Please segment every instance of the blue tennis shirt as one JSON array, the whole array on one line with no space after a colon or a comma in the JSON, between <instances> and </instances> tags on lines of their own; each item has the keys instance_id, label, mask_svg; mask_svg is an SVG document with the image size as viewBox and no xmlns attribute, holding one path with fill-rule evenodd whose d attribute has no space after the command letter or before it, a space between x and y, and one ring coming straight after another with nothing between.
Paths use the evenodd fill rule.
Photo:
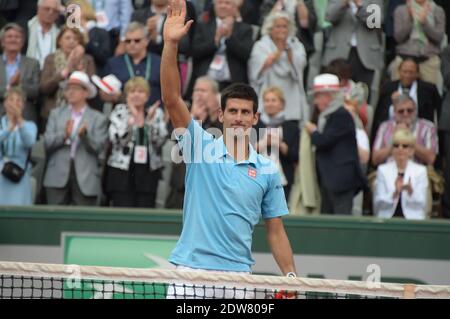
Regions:
<instances>
[{"instance_id":1,"label":"blue tennis shirt","mask_svg":"<svg viewBox=\"0 0 450 319\"><path fill-rule=\"evenodd\" d=\"M273 162L257 153L250 144L248 160L237 163L228 153L222 137L217 139L203 129L196 121L192 120L184 134L177 136L178 143L183 155L183 159L186 163L185 191L183 215L183 229L178 242L169 259L172 264L195 268L230 271L250 272L254 261L251 254L252 237L254 228L261 218L268 219L286 215L288 211L281 179L276 166Z\"/></svg>"}]
</instances>

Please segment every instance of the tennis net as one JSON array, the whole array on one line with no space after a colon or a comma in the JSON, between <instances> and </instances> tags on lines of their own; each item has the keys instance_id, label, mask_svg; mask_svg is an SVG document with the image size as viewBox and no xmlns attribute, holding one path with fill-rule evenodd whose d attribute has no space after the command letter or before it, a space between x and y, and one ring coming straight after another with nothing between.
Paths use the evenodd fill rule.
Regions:
<instances>
[{"instance_id":1,"label":"tennis net","mask_svg":"<svg viewBox=\"0 0 450 319\"><path fill-rule=\"evenodd\" d=\"M0 299L165 299L318 299L326 299L417 298L450 298L450 286L415 285L338 280L303 278L290 278L278 276L268 276L241 274L222 272L207 272L154 269L142 269L51 264L0 262Z\"/></svg>"}]
</instances>

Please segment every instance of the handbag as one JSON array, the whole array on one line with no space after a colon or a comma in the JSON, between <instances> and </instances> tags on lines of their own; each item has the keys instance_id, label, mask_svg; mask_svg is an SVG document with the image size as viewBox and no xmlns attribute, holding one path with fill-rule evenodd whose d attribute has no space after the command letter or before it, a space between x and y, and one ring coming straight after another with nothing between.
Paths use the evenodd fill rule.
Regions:
<instances>
[{"instance_id":1,"label":"handbag","mask_svg":"<svg viewBox=\"0 0 450 319\"><path fill-rule=\"evenodd\" d=\"M14 162L10 161L5 162L3 167L1 173L3 176L12 182L17 183L22 179L25 174L26 169L27 169L30 158L30 153L29 151L24 170L18 165ZM6 154L6 152L4 148L4 144L2 142L2 154ZM0 122L0 130L1 128L1 120Z\"/></svg>"},{"instance_id":2,"label":"handbag","mask_svg":"<svg viewBox=\"0 0 450 319\"><path fill-rule=\"evenodd\" d=\"M10 161L5 163L1 173L5 177L11 181L15 183L17 183L21 180L25 173L25 170L27 166L23 169L19 166L13 162ZM28 165L28 161L27 159L27 163Z\"/></svg>"}]
</instances>

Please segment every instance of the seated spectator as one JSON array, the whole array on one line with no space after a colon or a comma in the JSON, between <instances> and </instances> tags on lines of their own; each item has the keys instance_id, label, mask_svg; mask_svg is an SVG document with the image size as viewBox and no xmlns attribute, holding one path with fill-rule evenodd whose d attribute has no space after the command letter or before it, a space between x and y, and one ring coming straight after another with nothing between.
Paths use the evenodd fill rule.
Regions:
<instances>
[{"instance_id":1,"label":"seated spectator","mask_svg":"<svg viewBox=\"0 0 450 319\"><path fill-rule=\"evenodd\" d=\"M120 41L124 41L126 29L130 22L130 18L133 11L131 0L103 0L105 1L89 0L96 14L97 27L104 29L109 32L110 38L109 42L110 44L110 52L114 52L115 48L119 45ZM122 50L123 45L121 45L119 50ZM123 52L117 53L122 54Z\"/></svg>"},{"instance_id":2,"label":"seated spectator","mask_svg":"<svg viewBox=\"0 0 450 319\"><path fill-rule=\"evenodd\" d=\"M349 94L355 89L356 83L352 79L352 67L346 60L342 59L336 59L331 62L326 68L326 72L338 76L340 83L341 90L344 95L345 96ZM367 104L368 95L368 91L367 94L361 102L361 105L356 109L358 117L362 122L363 128L368 132L373 118L373 111L371 106ZM362 98L362 96L359 97Z\"/></svg>"},{"instance_id":3,"label":"seated spectator","mask_svg":"<svg viewBox=\"0 0 450 319\"><path fill-rule=\"evenodd\" d=\"M219 87L216 81L207 76L203 76L196 79L192 99L192 108L196 109L205 107L207 112L207 116L201 126L205 129L212 128L210 127L216 128L222 131L222 124L219 120L220 108Z\"/></svg>"},{"instance_id":4,"label":"seated spectator","mask_svg":"<svg viewBox=\"0 0 450 319\"><path fill-rule=\"evenodd\" d=\"M268 16L262 29L262 33L263 37L255 43L248 65L250 83L262 100L262 93L267 87L276 86L280 88L284 93L286 103L285 104L284 115L286 120L295 120L303 125L310 117L310 108L306 100L306 96L303 83L303 71L307 63L306 53L304 47L295 36L295 27L288 13L284 12L274 12ZM261 108L260 112L265 112Z\"/></svg>"},{"instance_id":5,"label":"seated spectator","mask_svg":"<svg viewBox=\"0 0 450 319\"><path fill-rule=\"evenodd\" d=\"M55 108L66 104L64 84L72 72L77 71L81 71L86 73L90 76L96 73L96 68L93 58L89 55L85 53L85 44L83 34L77 29L64 26L58 35L57 40L57 49L55 53L49 55L45 60L44 67L41 76L40 83L40 87L44 100L41 110L41 116L44 123L46 123L50 112Z\"/></svg>"},{"instance_id":6,"label":"seated spectator","mask_svg":"<svg viewBox=\"0 0 450 319\"><path fill-rule=\"evenodd\" d=\"M393 161L380 165L377 170L374 198L373 202L375 215L379 217L386 218L396 217L410 219L426 219L426 212L428 188L428 179L426 167L413 161L415 139L410 130L404 128L395 131L392 142L392 151Z\"/></svg>"},{"instance_id":7,"label":"seated spectator","mask_svg":"<svg viewBox=\"0 0 450 319\"><path fill-rule=\"evenodd\" d=\"M137 22L131 22L127 29L125 42L126 46L126 54L110 58L107 63L106 74L113 74L121 81L123 86L130 79L134 77L141 76L145 78L149 84L151 94L146 104L146 109L152 104L161 99L160 84L160 64L161 60L159 55L147 52L147 47L149 42L148 37L148 31L145 26Z\"/></svg>"},{"instance_id":8,"label":"seated spectator","mask_svg":"<svg viewBox=\"0 0 450 319\"><path fill-rule=\"evenodd\" d=\"M416 162L426 165L433 165L438 153L438 141L437 130L435 126L432 122L417 117L417 108L414 100L408 95L401 94L394 101L394 119L383 122L378 129L373 146L372 157L372 163L376 166L386 162L391 157L392 140L394 131L401 128L408 128L416 139L414 147L414 158Z\"/></svg>"},{"instance_id":9,"label":"seated spectator","mask_svg":"<svg viewBox=\"0 0 450 319\"><path fill-rule=\"evenodd\" d=\"M314 79L314 85L313 89L315 105L320 113L317 125L307 121L305 128L311 136L311 142L316 148L316 163L322 200L322 213L329 214L351 215L352 209L354 194L364 187L366 182L359 163L354 120L351 115L343 106L343 98L339 90L339 80L337 76L329 74L321 74Z\"/></svg>"},{"instance_id":10,"label":"seated spectator","mask_svg":"<svg viewBox=\"0 0 450 319\"><path fill-rule=\"evenodd\" d=\"M261 25L269 14L278 11L286 11L294 18L294 22L297 28L297 37L304 46L308 56L313 53L315 49L314 44L314 33L316 29L317 21L316 11L312 0L299 1L297 0L263 0L260 11L261 11Z\"/></svg>"},{"instance_id":11,"label":"seated spectator","mask_svg":"<svg viewBox=\"0 0 450 319\"><path fill-rule=\"evenodd\" d=\"M85 52L93 57L96 67L96 73L101 76L105 75L105 66L107 61L113 54L112 49L111 51L110 37L109 33L104 29L99 27L99 23L97 21L96 13L93 8L89 3L88 0L71 0L67 5L74 4L79 6L81 15L81 26L80 30L84 36L85 42Z\"/></svg>"},{"instance_id":12,"label":"seated spectator","mask_svg":"<svg viewBox=\"0 0 450 319\"><path fill-rule=\"evenodd\" d=\"M390 82L387 83L382 90L379 102L374 114L374 122L372 128L373 138L379 127L382 122L394 118L394 108L392 104L392 96L398 94L405 94L410 96L415 102L418 107L418 117L433 122L435 121L435 115L440 115L440 110L442 101L436 86L431 83L425 82L419 78L419 65L412 58L407 58L399 64L399 80Z\"/></svg>"},{"instance_id":13,"label":"seated spectator","mask_svg":"<svg viewBox=\"0 0 450 319\"><path fill-rule=\"evenodd\" d=\"M392 65L391 79L396 80L399 78L398 67L402 60L409 57L414 59L420 64L420 78L424 81L430 82L436 85L439 78L441 45L445 32L445 11L432 0L410 0L404 5L398 6L394 13L394 36L397 43L396 51L397 55Z\"/></svg>"},{"instance_id":14,"label":"seated spectator","mask_svg":"<svg viewBox=\"0 0 450 319\"><path fill-rule=\"evenodd\" d=\"M0 184L0 205L32 205L31 166L29 162L29 154L33 145L35 144L37 136L37 127L35 123L24 120L22 115L26 99L25 92L18 87L12 87L6 92L5 97L4 104L6 111L6 115L0 118ZM18 180L11 179L11 176L7 173L9 165L16 165L24 170L24 175Z\"/></svg>"},{"instance_id":15,"label":"seated spectator","mask_svg":"<svg viewBox=\"0 0 450 319\"><path fill-rule=\"evenodd\" d=\"M44 66L45 58L56 51L56 40L59 32L59 28L56 23L60 15L61 0L39 0L37 6L37 15L28 22L28 48L26 53L27 57L35 59L39 61L41 70Z\"/></svg>"},{"instance_id":16,"label":"seated spectator","mask_svg":"<svg viewBox=\"0 0 450 319\"><path fill-rule=\"evenodd\" d=\"M367 23L368 19L371 14L371 10L367 10L369 5L377 5L382 15L384 11L384 0L329 0L327 8L326 19L333 24L329 36L325 44L324 53L322 64L325 66L335 59L340 58L346 59L350 64L353 72L353 80L357 82L365 82L370 89L375 71L380 70L384 67L384 59L380 31L378 28L368 28Z\"/></svg>"},{"instance_id":17,"label":"seated spectator","mask_svg":"<svg viewBox=\"0 0 450 319\"><path fill-rule=\"evenodd\" d=\"M112 152L107 162L106 191L113 207L141 207L154 208L158 184L161 177L162 160L161 155L161 148L167 138L167 131L163 112L158 101L146 111L145 106L150 94L150 89L146 80L140 76L129 80L125 85L126 103L117 105L110 116L109 138L112 145Z\"/></svg>"},{"instance_id":18,"label":"seated spectator","mask_svg":"<svg viewBox=\"0 0 450 319\"><path fill-rule=\"evenodd\" d=\"M48 162L43 184L46 189L47 203L51 205L73 205L92 206L97 204L97 198L100 193L100 156L104 151L107 138L107 119L100 113L90 108L87 104L87 99L96 96L96 87L90 82L87 74L76 70L70 75L65 88L65 93L68 104L54 109L51 111L44 136L45 147L47 154Z\"/></svg>"},{"instance_id":19,"label":"seated spectator","mask_svg":"<svg viewBox=\"0 0 450 319\"><path fill-rule=\"evenodd\" d=\"M199 22L196 27L193 44L193 49L192 54L194 59L193 68L193 73L191 81L192 85L199 76L207 75L218 82L220 90L232 83L239 82L247 82L247 62L249 58L253 44L253 32L250 25L235 20L236 0L216 0L214 3L214 13L207 22Z\"/></svg>"},{"instance_id":20,"label":"seated spectator","mask_svg":"<svg viewBox=\"0 0 450 319\"><path fill-rule=\"evenodd\" d=\"M167 0L153 0L148 8L144 8L133 13L131 20L138 22L146 26L148 30L149 38L148 51L161 56L164 43L163 42L163 27L166 17L166 13L169 1ZM192 53L192 43L194 36L195 26L191 26L189 33L178 43L178 59L183 91L187 85L188 77L188 59ZM187 9L186 20L196 20L196 12L193 4L188 1L187 3Z\"/></svg>"},{"instance_id":21,"label":"seated spectator","mask_svg":"<svg viewBox=\"0 0 450 319\"><path fill-rule=\"evenodd\" d=\"M443 216L446 218L450 218L450 45L444 51L442 55L442 69L441 67L444 83L445 88L446 86L446 93L442 107L442 112L439 124L439 129L443 137L443 141L442 145L444 146L442 151L444 160L444 168L445 189L443 197L442 195L443 203Z\"/></svg>"},{"instance_id":22,"label":"seated spectator","mask_svg":"<svg viewBox=\"0 0 450 319\"><path fill-rule=\"evenodd\" d=\"M0 32L0 39L3 52L0 59L0 114L4 111L3 101L3 97L9 88L20 85L25 92L27 99L23 111L23 115L25 119L37 122L37 114L35 102L38 97L39 91L39 61L22 55L21 51L23 47L25 38L23 28L17 24L13 23L8 23Z\"/></svg>"},{"instance_id":23,"label":"seated spectator","mask_svg":"<svg viewBox=\"0 0 450 319\"><path fill-rule=\"evenodd\" d=\"M277 87L269 87L263 93L264 112L260 117L259 122L256 127L258 129L263 129L263 136L260 135L257 147L258 152L272 159L277 165L280 172L281 179L287 201L289 198L290 192L294 179L294 170L299 158L299 153L300 131L297 120L286 120L284 115L285 101L283 91Z\"/></svg>"}]
</instances>

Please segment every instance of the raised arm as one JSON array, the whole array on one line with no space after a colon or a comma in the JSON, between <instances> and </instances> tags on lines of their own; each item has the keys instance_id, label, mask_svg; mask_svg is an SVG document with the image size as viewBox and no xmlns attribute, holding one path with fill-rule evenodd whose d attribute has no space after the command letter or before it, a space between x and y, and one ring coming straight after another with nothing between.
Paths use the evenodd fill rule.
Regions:
<instances>
[{"instance_id":1,"label":"raised arm","mask_svg":"<svg viewBox=\"0 0 450 319\"><path fill-rule=\"evenodd\" d=\"M160 75L161 73L161 84L162 100L169 114L170 119L174 128L187 127L191 121L191 117L187 107L181 96L180 79L177 60L178 46L179 41L188 33L189 29L193 22L193 19L185 23L186 9L186 4L185 0L171 0L168 8L167 17L164 26L164 46L162 55Z\"/></svg>"}]
</instances>

